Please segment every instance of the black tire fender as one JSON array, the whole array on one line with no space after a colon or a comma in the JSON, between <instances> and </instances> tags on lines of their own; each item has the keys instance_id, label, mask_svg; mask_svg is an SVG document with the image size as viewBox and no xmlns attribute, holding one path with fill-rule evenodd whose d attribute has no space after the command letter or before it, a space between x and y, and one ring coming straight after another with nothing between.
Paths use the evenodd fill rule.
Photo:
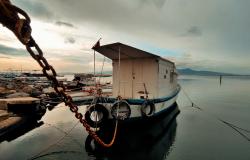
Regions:
<instances>
[{"instance_id":1,"label":"black tire fender","mask_svg":"<svg viewBox=\"0 0 250 160\"><path fill-rule=\"evenodd\" d=\"M115 102L111 108L111 115L112 115L114 119L124 120L130 118L131 113L131 109L130 106L127 101L123 100ZM118 107L118 105L121 107L125 107L127 111L127 114L122 117L118 116L120 117L116 117L116 111Z\"/></svg>"},{"instance_id":2,"label":"black tire fender","mask_svg":"<svg viewBox=\"0 0 250 160\"><path fill-rule=\"evenodd\" d=\"M108 110L101 104L98 104L97 102L97 104L90 106L88 111L85 114L85 119L90 126L95 128L95 127L99 128L99 127L103 126L103 125L108 118L109 114ZM103 116L102 119L97 122L93 121L90 116L92 115L90 114L94 111L95 111L99 113L102 113Z\"/></svg>"},{"instance_id":3,"label":"black tire fender","mask_svg":"<svg viewBox=\"0 0 250 160\"><path fill-rule=\"evenodd\" d=\"M141 106L141 112L142 116L150 117L151 116L155 113L155 105L152 101L146 100L145 100L143 104ZM149 113L146 113L146 109L149 107L150 108Z\"/></svg>"}]
</instances>

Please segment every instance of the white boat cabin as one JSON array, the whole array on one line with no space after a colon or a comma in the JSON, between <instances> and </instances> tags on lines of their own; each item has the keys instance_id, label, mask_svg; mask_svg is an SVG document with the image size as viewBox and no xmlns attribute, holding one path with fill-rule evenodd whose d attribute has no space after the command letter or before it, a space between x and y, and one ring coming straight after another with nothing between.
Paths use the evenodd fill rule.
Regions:
<instances>
[{"instance_id":1,"label":"white boat cabin","mask_svg":"<svg viewBox=\"0 0 250 160\"><path fill-rule=\"evenodd\" d=\"M146 93L148 93L148 98L152 99L157 98L165 97L169 95L175 91L177 86L177 76L176 69L174 63L161 57L133 47L120 43L114 43L112 44L97 46L93 47L94 50L109 58L113 61L113 87L112 94L115 98L119 95L125 98L130 98L137 99L146 98Z\"/></svg>"}]
</instances>

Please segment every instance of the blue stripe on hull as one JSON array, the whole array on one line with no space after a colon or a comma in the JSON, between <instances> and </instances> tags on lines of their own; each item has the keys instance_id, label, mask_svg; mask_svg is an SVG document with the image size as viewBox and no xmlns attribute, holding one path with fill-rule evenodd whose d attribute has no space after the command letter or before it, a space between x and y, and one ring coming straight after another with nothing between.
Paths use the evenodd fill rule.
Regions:
<instances>
[{"instance_id":1,"label":"blue stripe on hull","mask_svg":"<svg viewBox=\"0 0 250 160\"><path fill-rule=\"evenodd\" d=\"M160 103L165 102L169 100L170 100L176 96L177 96L180 91L181 87L179 86L178 86L175 92L169 96L165 97L158 98L154 99L148 99L151 101L156 104L156 103ZM123 99L125 100L131 105L142 105L145 101L145 99ZM114 103L118 100L115 98L99 98L97 102L98 103ZM88 98L80 101L74 101L77 103L84 105L91 104L91 103L93 99L93 96L92 98Z\"/></svg>"},{"instance_id":2,"label":"blue stripe on hull","mask_svg":"<svg viewBox=\"0 0 250 160\"><path fill-rule=\"evenodd\" d=\"M155 118L160 116L163 115L167 115L171 113L175 110L177 109L178 112L175 114L179 113L179 111L178 107L176 103L173 103L171 106L167 107L164 109L158 112L156 112L156 113L149 117L142 116L136 117L131 117L128 119L124 120L125 122L128 121L132 121L130 122L134 121L141 120L146 120L155 119Z\"/></svg>"},{"instance_id":3,"label":"blue stripe on hull","mask_svg":"<svg viewBox=\"0 0 250 160\"><path fill-rule=\"evenodd\" d=\"M178 87L176 91L172 94L169 96L160 98L152 99L148 99L154 103L160 103L165 102L169 100L170 100L176 96L177 96L180 91L180 87ZM143 104L145 100L143 99L126 99L129 104L134 105L141 105Z\"/></svg>"}]
</instances>

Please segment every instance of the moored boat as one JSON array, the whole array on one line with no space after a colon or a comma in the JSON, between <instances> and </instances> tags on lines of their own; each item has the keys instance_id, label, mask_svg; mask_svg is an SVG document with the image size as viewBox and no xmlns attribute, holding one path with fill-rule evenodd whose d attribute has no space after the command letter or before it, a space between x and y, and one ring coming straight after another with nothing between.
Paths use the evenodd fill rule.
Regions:
<instances>
[{"instance_id":1,"label":"moored boat","mask_svg":"<svg viewBox=\"0 0 250 160\"><path fill-rule=\"evenodd\" d=\"M97 128L102 126L108 119L129 121L135 119L140 119L142 120L149 117L153 117L158 115L162 112L169 109L171 107L176 107L175 102L181 87L177 84L177 75L175 65L173 62L156 55L121 43L116 43L100 46L98 42L92 49L107 57L112 60L113 70L113 74L112 95L110 96L103 95L101 88L95 88L96 92L93 97L87 97L84 101L90 104L85 114L85 118L92 127Z\"/></svg>"}]
</instances>

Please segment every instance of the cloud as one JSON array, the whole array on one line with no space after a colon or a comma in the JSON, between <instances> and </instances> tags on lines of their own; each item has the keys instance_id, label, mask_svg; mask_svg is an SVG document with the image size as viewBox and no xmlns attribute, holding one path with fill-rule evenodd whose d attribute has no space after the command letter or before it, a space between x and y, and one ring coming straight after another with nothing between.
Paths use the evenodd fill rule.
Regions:
<instances>
[{"instance_id":1,"label":"cloud","mask_svg":"<svg viewBox=\"0 0 250 160\"><path fill-rule=\"evenodd\" d=\"M13 0L13 2L25 10L27 10L31 17L43 21L49 22L57 27L52 31L61 35L59 36L55 35L58 39L50 41L58 42L57 49L61 48L63 53L65 51L64 47L73 47L80 50L83 44L91 48L90 44L94 44L99 37L102 37L102 43L110 43L118 41L135 46L142 44L148 44L160 49L172 51L178 51L178 54L174 56L177 62L181 61L180 65L186 65L198 67L205 67L212 69L216 66L226 72L235 72L243 68L240 72L249 72L246 68L250 67L247 61L250 57L250 22L249 18L250 12L249 8L250 1L220 0L201 1L199 0L136 0L107 0L103 1L95 0L76 0L72 1L64 0L45 0L41 1L37 0ZM179 56L179 54L190 53L191 59ZM52 30L46 34L51 35ZM52 43L49 43L51 48L53 48ZM78 27L72 29L72 25ZM42 30L39 34L47 31ZM160 53L164 57L165 55ZM57 26L60 25L65 27Z\"/></svg>"},{"instance_id":2,"label":"cloud","mask_svg":"<svg viewBox=\"0 0 250 160\"><path fill-rule=\"evenodd\" d=\"M90 58L78 55L79 56L75 55L73 56L69 55L68 56L64 56L60 58L63 62L64 61L72 62L76 64L81 64L88 63L91 59Z\"/></svg>"},{"instance_id":3,"label":"cloud","mask_svg":"<svg viewBox=\"0 0 250 160\"><path fill-rule=\"evenodd\" d=\"M152 1L158 8L162 8L166 2L168 0L154 0Z\"/></svg>"},{"instance_id":4,"label":"cloud","mask_svg":"<svg viewBox=\"0 0 250 160\"><path fill-rule=\"evenodd\" d=\"M54 18L55 15L54 15L53 11L49 10L47 6L49 4L44 4L43 1L31 0L12 0L12 3L17 6L24 10L26 12L30 15L34 16L34 17L42 19L47 21L53 18Z\"/></svg>"},{"instance_id":5,"label":"cloud","mask_svg":"<svg viewBox=\"0 0 250 160\"><path fill-rule=\"evenodd\" d=\"M182 35L183 36L191 36L195 37L202 36L202 32L200 28L196 26L192 26L186 31L187 32Z\"/></svg>"},{"instance_id":6,"label":"cloud","mask_svg":"<svg viewBox=\"0 0 250 160\"><path fill-rule=\"evenodd\" d=\"M157 8L162 8L166 2L168 0L140 0L139 3L140 1L140 5L150 4L154 4Z\"/></svg>"},{"instance_id":7,"label":"cloud","mask_svg":"<svg viewBox=\"0 0 250 160\"><path fill-rule=\"evenodd\" d=\"M11 59L11 57L5 56L4 55L0 55L0 59Z\"/></svg>"},{"instance_id":8,"label":"cloud","mask_svg":"<svg viewBox=\"0 0 250 160\"><path fill-rule=\"evenodd\" d=\"M77 41L72 37L69 37L65 39L65 43L68 43L73 44Z\"/></svg>"},{"instance_id":9,"label":"cloud","mask_svg":"<svg viewBox=\"0 0 250 160\"><path fill-rule=\"evenodd\" d=\"M26 50L22 49L18 49L10 47L3 45L0 44L0 54L7 56L12 56L25 57L29 56L29 55Z\"/></svg>"},{"instance_id":10,"label":"cloud","mask_svg":"<svg viewBox=\"0 0 250 160\"><path fill-rule=\"evenodd\" d=\"M74 25L70 23L61 21L57 21L55 24L59 26L64 26L74 28Z\"/></svg>"}]
</instances>

